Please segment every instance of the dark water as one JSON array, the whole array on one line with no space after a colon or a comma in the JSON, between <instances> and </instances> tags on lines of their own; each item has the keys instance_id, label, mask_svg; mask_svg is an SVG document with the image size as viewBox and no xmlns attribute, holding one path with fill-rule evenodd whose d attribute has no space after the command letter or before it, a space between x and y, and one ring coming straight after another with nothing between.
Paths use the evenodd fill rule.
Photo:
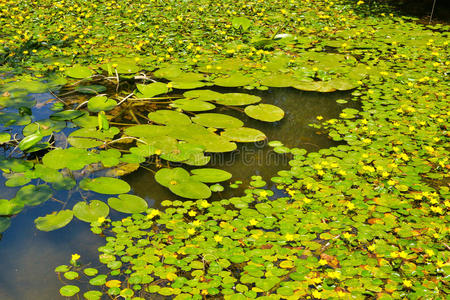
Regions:
<instances>
[{"instance_id":1,"label":"dark water","mask_svg":"<svg viewBox=\"0 0 450 300\"><path fill-rule=\"evenodd\" d=\"M91 233L88 224L75 219L67 226L54 232L42 232L34 228L34 219L55 210L61 210L61 203L49 201L39 206L28 208L13 218L10 228L4 233L0 242L0 300L40 300L63 299L59 294L59 288L63 285L52 270L60 264L68 264L72 253L81 253L81 262L93 262L93 266L99 265L97 258L97 248L103 244L103 239ZM241 111L229 111L225 113L237 116L244 121L245 126L256 128L264 132L270 140L279 140L289 147L297 147L312 151L337 145L325 135L316 134L317 130L307 125L316 122L316 116L321 115L326 119L337 117L344 107L354 107L358 104L351 101L344 105L335 103L337 99L349 99L349 93L322 93L302 92L292 89L272 89L268 91L255 93L263 98L262 103L269 103L281 107L286 113L285 119L275 123L265 123L247 118ZM252 175L261 175L268 183L269 188L275 190L269 179L279 171L288 168L289 156L275 154L265 142L255 144L241 144L235 152L222 155L213 155L210 167L222 168L234 174L232 180L241 180L245 183L238 190L228 188L219 195L214 195L215 199L241 194ZM156 183L151 172L141 169L123 178L132 186L134 193L146 199L151 207L159 207L159 203L166 199L177 199L170 191ZM80 193L76 191L71 194L63 193L55 194L56 198L67 202L66 208L72 208L75 203L81 199ZM0 177L0 198L11 199L19 188L9 188L4 186L4 179ZM38 114L40 118L46 118L50 112L44 108ZM40 99L48 99L48 95L34 95ZM106 199L97 195L93 197L88 195L90 199Z\"/></svg>"}]
</instances>

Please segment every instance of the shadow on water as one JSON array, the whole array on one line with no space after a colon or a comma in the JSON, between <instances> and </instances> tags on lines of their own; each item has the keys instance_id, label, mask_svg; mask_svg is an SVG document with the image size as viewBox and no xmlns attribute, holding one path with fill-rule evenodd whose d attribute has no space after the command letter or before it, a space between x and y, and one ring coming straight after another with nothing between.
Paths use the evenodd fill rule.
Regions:
<instances>
[{"instance_id":1,"label":"shadow on water","mask_svg":"<svg viewBox=\"0 0 450 300\"><path fill-rule=\"evenodd\" d=\"M103 238L91 233L88 224L75 219L67 227L51 232L41 232L34 227L34 219L55 210L61 210L61 204L53 201L49 201L39 206L26 209L12 219L11 227L4 233L0 245L0 300L42 300L62 299L58 291L62 284L54 273L54 267L69 262L72 253L82 253L81 261L98 263L97 249L104 242ZM239 117L247 127L257 128L265 133L269 140L279 140L289 147L297 147L312 151L337 145L325 135L318 135L308 124L316 122L316 116L320 115L327 119L337 117L342 109L348 107L356 107L360 104L351 101L344 105L335 103L337 99L350 99L350 93L322 93L302 92L292 89L272 89L268 91L251 92L262 97L262 102L277 105L285 111L286 115L284 119L275 123L266 123L247 118L244 113L219 107L216 112L222 112ZM279 171L288 168L289 156L275 154L266 143L257 143L253 144L240 144L237 150L231 153L212 155L212 163L206 167L217 167L233 173L232 181L241 179L244 183L236 190L228 188L220 194L214 195L212 200L240 195L252 175L261 175L268 183L269 188L276 190L269 179ZM146 199L151 207L159 207L162 200L178 198L167 189L155 182L153 173L141 169L123 178L132 186L134 193ZM11 199L19 188L4 187L3 177L0 181L0 198ZM81 197L77 191L72 196L62 192L55 195L57 199L68 199L67 208L71 208ZM50 111L38 113L40 118L46 118ZM115 218L120 215L111 211L111 217ZM95 199L105 200L100 195L96 194Z\"/></svg>"}]
</instances>

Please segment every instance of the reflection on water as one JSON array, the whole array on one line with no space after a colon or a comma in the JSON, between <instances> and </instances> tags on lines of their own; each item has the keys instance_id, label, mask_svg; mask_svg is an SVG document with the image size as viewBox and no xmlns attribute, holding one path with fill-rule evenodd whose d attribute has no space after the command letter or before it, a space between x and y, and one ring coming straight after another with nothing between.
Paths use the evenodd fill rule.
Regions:
<instances>
[{"instance_id":1,"label":"reflection on water","mask_svg":"<svg viewBox=\"0 0 450 300\"><path fill-rule=\"evenodd\" d=\"M43 300L62 299L58 291L62 285L53 271L56 266L69 263L71 253L82 253L81 261L97 262L97 248L103 243L103 239L91 233L87 224L75 219L66 227L53 232L42 232L35 229L34 219L55 210L61 209L61 203L49 201L37 207L28 208L12 219L11 227L5 232L0 243L0 300ZM285 119L275 123L266 123L250 119L239 111L219 108L214 112L224 112L238 117L244 121L245 126L259 129L267 135L269 140L279 140L289 147L297 147L312 151L336 145L324 135L317 135L315 129L307 125L316 122L316 116L321 115L326 119L337 117L343 107L356 106L356 102L340 106L335 100L349 97L349 93L334 93L326 94L320 93L302 92L292 89L271 89L270 91L253 92L263 98L262 102L277 105L286 112ZM264 143L238 145L238 150L232 153L214 155L210 166L225 169L233 174L232 180L242 180L244 188L252 175L261 175L268 183L270 188L274 189L269 180L278 171L288 167L289 157L271 152L271 148ZM158 207L161 200L177 198L168 190L156 183L151 172L141 169L125 178L131 185L135 193L146 199L151 207ZM4 180L0 179L0 198L11 199L19 188L4 188ZM228 188L220 194L216 194L213 199L242 194L242 189L232 190ZM66 208L72 208L75 203L81 199L78 193L73 193ZM67 199L67 192L54 195L59 199ZM50 112L38 113L44 119ZM119 214L113 214L113 218Z\"/></svg>"},{"instance_id":2,"label":"reflection on water","mask_svg":"<svg viewBox=\"0 0 450 300\"><path fill-rule=\"evenodd\" d=\"M285 112L285 118L278 122L269 123L251 119L242 112L225 108L218 108L213 112L225 113L236 117L244 121L244 126L259 129L267 135L269 141L277 140L291 148L296 147L305 149L309 151L315 151L337 145L337 143L329 139L325 134L321 135L317 134L317 130L307 125L317 122L316 117L320 115L325 119L336 118L342 109L348 107L357 107L358 103L351 101L344 105L335 102L339 99L350 99L350 93L346 92L323 93L303 92L289 88L280 88L267 91L259 91L251 93L263 98L262 103L272 104L281 107ZM241 193L253 175L260 175L268 182L269 188L275 191L274 184L270 183L270 178L276 175L279 170L287 169L290 156L277 154L271 150L267 142L238 144L238 149L234 152L213 155L207 167L216 167L231 172L233 176L232 181L237 180L244 181L240 189L236 190L228 188L220 194L213 194L212 200L230 197ZM161 186L155 181L153 173L146 170L142 169L123 178L130 184L137 195L151 200L155 207L159 207L159 202L176 197L168 189ZM236 92L245 92L245 90L236 90ZM222 92L230 92L229 89Z\"/></svg>"}]
</instances>

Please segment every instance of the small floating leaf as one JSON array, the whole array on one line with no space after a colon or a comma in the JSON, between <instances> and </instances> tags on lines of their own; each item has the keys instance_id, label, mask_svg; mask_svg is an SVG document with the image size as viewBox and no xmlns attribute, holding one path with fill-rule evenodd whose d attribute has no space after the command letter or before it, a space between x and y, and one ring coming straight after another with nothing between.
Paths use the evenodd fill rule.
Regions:
<instances>
[{"instance_id":1,"label":"small floating leaf","mask_svg":"<svg viewBox=\"0 0 450 300\"><path fill-rule=\"evenodd\" d=\"M126 193L130 191L130 185L126 182L122 180L117 178L105 177L98 177L93 179L85 178L80 183L80 187L85 190L90 190L102 194L121 194Z\"/></svg>"},{"instance_id":2,"label":"small floating leaf","mask_svg":"<svg viewBox=\"0 0 450 300\"><path fill-rule=\"evenodd\" d=\"M77 118L80 117L85 114L85 112L77 110L66 110L64 111L58 112L51 115L50 118L51 119L57 121L61 121L72 120Z\"/></svg>"},{"instance_id":3,"label":"small floating leaf","mask_svg":"<svg viewBox=\"0 0 450 300\"><path fill-rule=\"evenodd\" d=\"M66 285L60 288L60 294L65 297L71 297L75 295L80 291L79 287L72 285Z\"/></svg>"},{"instance_id":4,"label":"small floating leaf","mask_svg":"<svg viewBox=\"0 0 450 300\"><path fill-rule=\"evenodd\" d=\"M18 213L23 210L24 205L21 203L17 203L16 201L12 200L0 199L0 216L5 216L14 215Z\"/></svg>"},{"instance_id":5,"label":"small floating leaf","mask_svg":"<svg viewBox=\"0 0 450 300\"><path fill-rule=\"evenodd\" d=\"M206 183L213 183L220 182L228 180L232 177L232 174L226 171L220 169L208 168L204 168L200 169L195 169L190 172L194 175L190 178Z\"/></svg>"},{"instance_id":6,"label":"small floating leaf","mask_svg":"<svg viewBox=\"0 0 450 300\"><path fill-rule=\"evenodd\" d=\"M137 125L126 128L124 131L125 134L131 136L142 138L151 138L159 136L163 136L168 135L169 131L170 133L170 128L165 126L155 125L150 125L144 124L146 125Z\"/></svg>"},{"instance_id":7,"label":"small floating leaf","mask_svg":"<svg viewBox=\"0 0 450 300\"><path fill-rule=\"evenodd\" d=\"M63 210L57 213L55 212L51 214L49 214L43 217L39 217L34 221L36 225L36 228L42 231L52 231L63 227L67 225L71 221L73 217L73 213L72 210Z\"/></svg>"},{"instance_id":8,"label":"small floating leaf","mask_svg":"<svg viewBox=\"0 0 450 300\"><path fill-rule=\"evenodd\" d=\"M188 180L190 176L188 172L185 169L177 167L179 168L168 169L170 168L164 168L157 171L155 175L155 180L160 184L168 188L171 183L175 183L182 182Z\"/></svg>"},{"instance_id":9,"label":"small floating leaf","mask_svg":"<svg viewBox=\"0 0 450 300\"><path fill-rule=\"evenodd\" d=\"M246 114L252 118L263 121L268 122L275 122L281 120L284 116L284 111L280 108L276 106L269 104L257 104L259 105L255 105L247 106L244 110Z\"/></svg>"},{"instance_id":10,"label":"small floating leaf","mask_svg":"<svg viewBox=\"0 0 450 300\"><path fill-rule=\"evenodd\" d=\"M256 129L244 127L240 127L242 128L229 128L225 129L225 131L221 133L221 135L233 141L240 142L254 142L261 141L266 139L266 137L264 133Z\"/></svg>"},{"instance_id":11,"label":"small floating leaf","mask_svg":"<svg viewBox=\"0 0 450 300\"><path fill-rule=\"evenodd\" d=\"M216 107L215 105L205 101L197 100L180 99L175 101L170 105L173 107L181 109L185 111L195 111L193 112L200 111L206 111L214 109Z\"/></svg>"},{"instance_id":12,"label":"small floating leaf","mask_svg":"<svg viewBox=\"0 0 450 300\"><path fill-rule=\"evenodd\" d=\"M93 75L93 71L89 68L85 66L77 65L75 65L71 67L67 69L66 68L65 74L70 77L78 79L82 79L90 77Z\"/></svg>"},{"instance_id":13,"label":"small floating leaf","mask_svg":"<svg viewBox=\"0 0 450 300\"><path fill-rule=\"evenodd\" d=\"M188 116L182 113L176 111L168 110L158 110L156 111L148 114L148 118L152 121L160 124L173 125L187 125L191 123L191 121Z\"/></svg>"},{"instance_id":14,"label":"small floating leaf","mask_svg":"<svg viewBox=\"0 0 450 300\"><path fill-rule=\"evenodd\" d=\"M175 194L181 197L192 199L205 199L211 197L211 191L208 186L201 182L193 179L189 179L182 182L169 185L169 189Z\"/></svg>"},{"instance_id":15,"label":"small floating leaf","mask_svg":"<svg viewBox=\"0 0 450 300\"><path fill-rule=\"evenodd\" d=\"M99 291L93 290L92 291L88 291L83 294L84 298L88 300L100 300L103 293Z\"/></svg>"},{"instance_id":16,"label":"small floating leaf","mask_svg":"<svg viewBox=\"0 0 450 300\"><path fill-rule=\"evenodd\" d=\"M223 128L232 128L241 127L243 126L243 122L237 118L222 114L212 113L201 113L203 114L199 114L192 118L193 122L206 127Z\"/></svg>"},{"instance_id":17,"label":"small floating leaf","mask_svg":"<svg viewBox=\"0 0 450 300\"><path fill-rule=\"evenodd\" d=\"M72 210L73 210L75 217L83 221L90 223L97 221L101 217L107 217L109 213L109 208L104 202L97 200L92 200L89 204L81 201L75 204Z\"/></svg>"},{"instance_id":18,"label":"small floating leaf","mask_svg":"<svg viewBox=\"0 0 450 300\"><path fill-rule=\"evenodd\" d=\"M116 100L110 99L109 99L105 96L95 96L95 97L90 98L87 106L89 111L93 112L108 111L114 108L117 104Z\"/></svg>"},{"instance_id":19,"label":"small floating leaf","mask_svg":"<svg viewBox=\"0 0 450 300\"><path fill-rule=\"evenodd\" d=\"M127 194L123 194L118 196L118 198L109 198L108 201L108 205L112 207L114 209L120 212L127 213L141 213L145 211L148 207L148 205L146 201L142 198L138 196L134 195Z\"/></svg>"},{"instance_id":20,"label":"small floating leaf","mask_svg":"<svg viewBox=\"0 0 450 300\"><path fill-rule=\"evenodd\" d=\"M167 84L159 82L153 82L155 83L147 84L148 85L142 84L137 84L136 86L137 88L144 98L151 98L158 95L167 93L169 89L167 85Z\"/></svg>"},{"instance_id":21,"label":"small floating leaf","mask_svg":"<svg viewBox=\"0 0 450 300\"><path fill-rule=\"evenodd\" d=\"M0 233L1 233L7 230L9 227L11 223L11 218L9 217L0 217Z\"/></svg>"},{"instance_id":22,"label":"small floating leaf","mask_svg":"<svg viewBox=\"0 0 450 300\"><path fill-rule=\"evenodd\" d=\"M21 188L16 194L15 201L21 204L31 206L35 206L40 204L50 199L52 195L52 191L49 186L45 185L39 185L37 186L33 185L29 185Z\"/></svg>"},{"instance_id":23,"label":"small floating leaf","mask_svg":"<svg viewBox=\"0 0 450 300\"><path fill-rule=\"evenodd\" d=\"M182 94L186 98L197 98L197 100L208 101L213 101L222 98L223 94L214 91L208 90L191 90L193 91L188 91Z\"/></svg>"},{"instance_id":24,"label":"small floating leaf","mask_svg":"<svg viewBox=\"0 0 450 300\"><path fill-rule=\"evenodd\" d=\"M239 93L227 93L222 95L220 99L216 99L215 102L222 105L237 106L242 106L257 103L261 101L261 98L257 96L247 94Z\"/></svg>"}]
</instances>

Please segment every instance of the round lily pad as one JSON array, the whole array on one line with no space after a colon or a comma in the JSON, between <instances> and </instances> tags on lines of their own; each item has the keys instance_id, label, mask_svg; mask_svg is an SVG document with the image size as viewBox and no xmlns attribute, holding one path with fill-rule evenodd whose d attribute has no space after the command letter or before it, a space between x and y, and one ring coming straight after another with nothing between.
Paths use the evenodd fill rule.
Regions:
<instances>
[{"instance_id":1,"label":"round lily pad","mask_svg":"<svg viewBox=\"0 0 450 300\"><path fill-rule=\"evenodd\" d=\"M119 129L115 127L112 127L107 130L100 131L95 128L82 128L75 131L70 134L68 138L68 142L73 146L77 148L90 148L97 147L104 144L107 141L111 139L118 133L119 133Z\"/></svg>"},{"instance_id":2,"label":"round lily pad","mask_svg":"<svg viewBox=\"0 0 450 300\"><path fill-rule=\"evenodd\" d=\"M137 66L135 61L133 60L135 59L127 58L120 58L118 59L114 59L111 61L107 63L102 65L101 68L106 71L113 74L117 71L118 74L128 74L140 72L141 68Z\"/></svg>"},{"instance_id":3,"label":"round lily pad","mask_svg":"<svg viewBox=\"0 0 450 300\"><path fill-rule=\"evenodd\" d=\"M71 297L75 295L80 291L79 287L78 287L74 285L66 285L60 288L60 294L65 297Z\"/></svg>"},{"instance_id":4,"label":"round lily pad","mask_svg":"<svg viewBox=\"0 0 450 300\"><path fill-rule=\"evenodd\" d=\"M73 213L72 210L63 210L57 213L55 212L51 214L49 214L43 217L39 217L34 221L36 225L36 228L42 231L52 231L63 227L67 225L71 221L73 217Z\"/></svg>"},{"instance_id":5,"label":"round lily pad","mask_svg":"<svg viewBox=\"0 0 450 300\"><path fill-rule=\"evenodd\" d=\"M155 175L155 180L160 184L166 187L170 187L168 186L175 183L182 182L188 180L190 176L188 172L185 169L177 167L179 168L168 169L170 168L164 168L157 171Z\"/></svg>"},{"instance_id":6,"label":"round lily pad","mask_svg":"<svg viewBox=\"0 0 450 300\"><path fill-rule=\"evenodd\" d=\"M188 91L182 94L186 98L197 98L197 100L208 101L214 101L222 98L223 94L214 91L208 90L191 90L193 91Z\"/></svg>"},{"instance_id":7,"label":"round lily pad","mask_svg":"<svg viewBox=\"0 0 450 300\"><path fill-rule=\"evenodd\" d=\"M107 177L100 177L92 179L87 178L83 179L80 183L80 187L81 187L85 190L90 190L102 194L121 194L126 193L130 191L130 185L126 182L122 180L117 178Z\"/></svg>"},{"instance_id":8,"label":"round lily pad","mask_svg":"<svg viewBox=\"0 0 450 300\"><path fill-rule=\"evenodd\" d=\"M267 86L270 87L278 87L280 88L293 86L297 84L298 84L298 80L293 76L288 74L273 74L264 78L260 81L261 85Z\"/></svg>"},{"instance_id":9,"label":"round lily pad","mask_svg":"<svg viewBox=\"0 0 450 300\"><path fill-rule=\"evenodd\" d=\"M214 109L216 107L214 104L207 102L199 100L187 99L180 99L175 101L170 105L173 107L181 109L185 111L195 111L193 112L200 111L206 111Z\"/></svg>"},{"instance_id":10,"label":"round lily pad","mask_svg":"<svg viewBox=\"0 0 450 300\"><path fill-rule=\"evenodd\" d=\"M190 172L194 174L191 178L205 183L215 183L224 181L229 180L232 176L232 174L226 171L220 169L208 168L204 168L200 169L195 169Z\"/></svg>"},{"instance_id":11,"label":"round lily pad","mask_svg":"<svg viewBox=\"0 0 450 300\"><path fill-rule=\"evenodd\" d=\"M7 230L9 227L11 223L11 218L9 217L0 217L0 233L1 233Z\"/></svg>"},{"instance_id":12,"label":"round lily pad","mask_svg":"<svg viewBox=\"0 0 450 300\"><path fill-rule=\"evenodd\" d=\"M24 205L13 200L1 199L0 200L0 216L5 216L14 215L18 213L23 210Z\"/></svg>"},{"instance_id":13,"label":"round lily pad","mask_svg":"<svg viewBox=\"0 0 450 300\"><path fill-rule=\"evenodd\" d=\"M50 118L51 119L57 121L61 121L72 120L82 116L86 113L85 112L77 110L67 110L59 112L58 112L51 115Z\"/></svg>"},{"instance_id":14,"label":"round lily pad","mask_svg":"<svg viewBox=\"0 0 450 300\"><path fill-rule=\"evenodd\" d=\"M110 99L109 99L105 96L96 96L89 99L88 104L87 106L89 111L93 112L108 111L114 108L117 104L116 100Z\"/></svg>"},{"instance_id":15,"label":"round lily pad","mask_svg":"<svg viewBox=\"0 0 450 300\"><path fill-rule=\"evenodd\" d=\"M268 122L275 122L281 120L284 116L284 111L280 108L276 106L269 104L259 104L257 105L253 105L247 106L244 110L246 114L252 118L263 121Z\"/></svg>"},{"instance_id":16,"label":"round lily pad","mask_svg":"<svg viewBox=\"0 0 450 300\"><path fill-rule=\"evenodd\" d=\"M126 128L124 131L125 134L131 136L143 138L149 138L168 135L169 131L170 133L170 128L165 126L141 124L137 125Z\"/></svg>"},{"instance_id":17,"label":"round lily pad","mask_svg":"<svg viewBox=\"0 0 450 300\"><path fill-rule=\"evenodd\" d=\"M221 133L221 135L233 141L240 142L254 142L261 141L266 139L266 137L264 133L256 129L244 127L240 127L242 128L229 128L225 129L225 131Z\"/></svg>"},{"instance_id":18,"label":"round lily pad","mask_svg":"<svg viewBox=\"0 0 450 300\"><path fill-rule=\"evenodd\" d=\"M82 79L87 78L93 75L93 71L89 68L85 66L77 65L75 65L71 67L67 69L66 68L65 74L70 77L78 79Z\"/></svg>"},{"instance_id":19,"label":"round lily pad","mask_svg":"<svg viewBox=\"0 0 450 300\"><path fill-rule=\"evenodd\" d=\"M99 291L95 290L91 290L93 291L88 291L83 294L84 298L88 300L100 300L103 293Z\"/></svg>"},{"instance_id":20,"label":"round lily pad","mask_svg":"<svg viewBox=\"0 0 450 300\"><path fill-rule=\"evenodd\" d=\"M83 202L81 201L75 204L72 210L73 210L75 217L83 221L91 223L98 220L98 218L108 216L109 212L109 207L104 202L97 200L93 200L89 203Z\"/></svg>"},{"instance_id":21,"label":"round lily pad","mask_svg":"<svg viewBox=\"0 0 450 300\"><path fill-rule=\"evenodd\" d=\"M199 181L191 179L182 182L169 185L169 189L175 194L181 197L191 199L203 199L211 197L211 191L207 185Z\"/></svg>"},{"instance_id":22,"label":"round lily pad","mask_svg":"<svg viewBox=\"0 0 450 300\"><path fill-rule=\"evenodd\" d=\"M168 88L166 83L156 82L148 84L137 84L136 86L137 88L144 98L150 98L154 97L158 95L165 94L168 92L169 88Z\"/></svg>"},{"instance_id":23,"label":"round lily pad","mask_svg":"<svg viewBox=\"0 0 450 300\"><path fill-rule=\"evenodd\" d=\"M237 87L246 86L252 84L253 82L252 78L248 76L237 73L235 73L227 77L221 77L217 78L213 81L215 85L225 87Z\"/></svg>"},{"instance_id":24,"label":"round lily pad","mask_svg":"<svg viewBox=\"0 0 450 300\"><path fill-rule=\"evenodd\" d=\"M205 82L197 81L173 81L169 83L173 88L178 89L194 89L202 87L206 85L206 83Z\"/></svg>"},{"instance_id":25,"label":"round lily pad","mask_svg":"<svg viewBox=\"0 0 450 300\"><path fill-rule=\"evenodd\" d=\"M50 199L52 195L52 191L50 187L46 185L29 185L24 187L23 187L16 193L15 202L25 205L31 206L35 206L40 204Z\"/></svg>"},{"instance_id":26,"label":"round lily pad","mask_svg":"<svg viewBox=\"0 0 450 300\"><path fill-rule=\"evenodd\" d=\"M155 111L148 114L148 118L152 121L156 123L162 124L179 125L187 125L191 123L191 122L190 118L186 115L180 112L169 110L159 110Z\"/></svg>"},{"instance_id":27,"label":"round lily pad","mask_svg":"<svg viewBox=\"0 0 450 300\"><path fill-rule=\"evenodd\" d=\"M212 113L201 113L203 114L199 114L192 118L193 122L206 127L223 128L234 128L241 127L243 126L243 122L237 118L222 114Z\"/></svg>"},{"instance_id":28,"label":"round lily pad","mask_svg":"<svg viewBox=\"0 0 450 300\"><path fill-rule=\"evenodd\" d=\"M118 196L118 198L109 198L108 201L108 205L112 207L114 209L120 212L127 213L141 213L145 211L148 207L148 205L146 201L142 198L138 196L134 195L127 194L123 194Z\"/></svg>"},{"instance_id":29,"label":"round lily pad","mask_svg":"<svg viewBox=\"0 0 450 300\"><path fill-rule=\"evenodd\" d=\"M261 101L261 98L257 96L241 93L226 93L228 94L223 94L220 99L216 99L215 102L222 105L237 106L242 106L257 103Z\"/></svg>"}]
</instances>

